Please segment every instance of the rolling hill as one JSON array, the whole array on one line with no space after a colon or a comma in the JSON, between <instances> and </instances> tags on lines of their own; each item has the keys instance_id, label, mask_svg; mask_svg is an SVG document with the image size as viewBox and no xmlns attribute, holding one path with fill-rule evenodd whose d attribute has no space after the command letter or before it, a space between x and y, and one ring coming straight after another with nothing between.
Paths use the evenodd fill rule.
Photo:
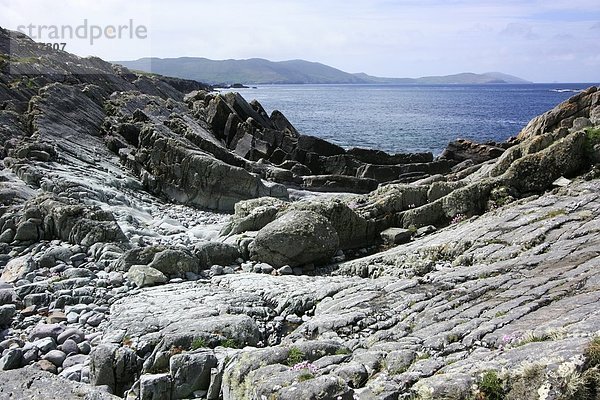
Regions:
<instances>
[{"instance_id":1,"label":"rolling hill","mask_svg":"<svg viewBox=\"0 0 600 400\"><path fill-rule=\"evenodd\" d=\"M256 58L244 60L212 60L204 58L186 57L179 58L144 58L132 61L115 61L114 63L123 65L131 69L175 77L195 80L212 84L232 84L236 83L251 84L471 84L514 83L531 83L522 79L509 75L497 72L481 74L467 73L444 76L433 76L418 78L384 78L371 76L363 73L353 74L319 63L302 60L294 60L275 62L264 59Z\"/></svg>"}]
</instances>

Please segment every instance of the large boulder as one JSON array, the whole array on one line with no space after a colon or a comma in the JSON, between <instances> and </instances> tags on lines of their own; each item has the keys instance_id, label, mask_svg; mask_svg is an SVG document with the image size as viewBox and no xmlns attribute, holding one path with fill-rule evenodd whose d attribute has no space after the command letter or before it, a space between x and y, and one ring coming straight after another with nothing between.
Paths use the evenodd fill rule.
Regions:
<instances>
[{"instance_id":1,"label":"large boulder","mask_svg":"<svg viewBox=\"0 0 600 400\"><path fill-rule=\"evenodd\" d=\"M241 255L237 247L226 243L216 242L204 242L195 246L193 251L196 258L198 260L200 269L208 268L214 265L228 266L234 264Z\"/></svg>"},{"instance_id":2,"label":"large boulder","mask_svg":"<svg viewBox=\"0 0 600 400\"><path fill-rule=\"evenodd\" d=\"M271 222L275 220L278 214L287 207L289 203L270 197L265 197L254 199L238 202L235 206L235 212L231 220L221 231L221 236L233 235L249 231L257 231L261 229Z\"/></svg>"},{"instance_id":3,"label":"large boulder","mask_svg":"<svg viewBox=\"0 0 600 400\"><path fill-rule=\"evenodd\" d=\"M324 217L312 211L291 211L261 229L250 249L251 259L262 261L276 267L281 267L285 265L296 266L313 263L319 264L329 261L339 248L339 236L330 222Z\"/></svg>"},{"instance_id":4,"label":"large boulder","mask_svg":"<svg viewBox=\"0 0 600 400\"><path fill-rule=\"evenodd\" d=\"M532 154L529 154L513 162L501 178L507 186L513 187L522 193L542 191L549 187L556 179L562 176L573 176L583 168L587 162L585 154L586 133L582 131L577 131L557 141L543 150Z\"/></svg>"},{"instance_id":5,"label":"large boulder","mask_svg":"<svg viewBox=\"0 0 600 400\"><path fill-rule=\"evenodd\" d=\"M129 270L125 276L132 282L139 288L140 288L166 283L169 279L162 272L152 267L140 265L133 265Z\"/></svg>"},{"instance_id":6,"label":"large boulder","mask_svg":"<svg viewBox=\"0 0 600 400\"><path fill-rule=\"evenodd\" d=\"M4 268L0 277L0 282L13 283L19 280L24 278L27 274L35 270L36 266L34 260L29 256L22 256L13 259L8 262Z\"/></svg>"},{"instance_id":7,"label":"large boulder","mask_svg":"<svg viewBox=\"0 0 600 400\"><path fill-rule=\"evenodd\" d=\"M371 243L375 240L377 235L369 221L359 215L351 209L348 205L337 199L330 200L310 201L305 201L294 203L290 208L294 210L309 211L314 212L326 218L335 230L339 238L339 248L343 250L363 247Z\"/></svg>"},{"instance_id":8,"label":"large boulder","mask_svg":"<svg viewBox=\"0 0 600 400\"><path fill-rule=\"evenodd\" d=\"M199 261L191 252L185 249L172 248L174 249L167 249L155 255L152 261L148 266L157 270L168 276L175 277L185 276L184 275L189 272L198 274L200 266Z\"/></svg>"}]
</instances>

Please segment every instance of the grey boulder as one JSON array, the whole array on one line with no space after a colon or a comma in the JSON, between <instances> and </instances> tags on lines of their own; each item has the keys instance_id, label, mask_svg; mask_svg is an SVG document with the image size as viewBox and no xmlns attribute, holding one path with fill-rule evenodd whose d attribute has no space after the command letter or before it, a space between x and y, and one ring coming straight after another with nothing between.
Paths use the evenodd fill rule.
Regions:
<instances>
[{"instance_id":1,"label":"grey boulder","mask_svg":"<svg viewBox=\"0 0 600 400\"><path fill-rule=\"evenodd\" d=\"M125 276L138 287L140 288L149 286L153 286L159 284L165 283L169 280L162 272L154 268L147 266L141 266L137 265L131 267L129 271Z\"/></svg>"},{"instance_id":2,"label":"grey boulder","mask_svg":"<svg viewBox=\"0 0 600 400\"><path fill-rule=\"evenodd\" d=\"M291 211L261 229L250 249L250 255L253 260L265 262L277 268L287 265L293 267L311 263L319 264L329 261L339 248L339 237L329 220L312 211Z\"/></svg>"}]
</instances>

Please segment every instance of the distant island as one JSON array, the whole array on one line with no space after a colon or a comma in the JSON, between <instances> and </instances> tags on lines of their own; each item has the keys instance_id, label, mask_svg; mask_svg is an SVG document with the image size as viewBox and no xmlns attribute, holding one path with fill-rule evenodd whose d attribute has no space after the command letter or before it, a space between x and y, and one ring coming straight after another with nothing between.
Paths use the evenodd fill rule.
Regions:
<instances>
[{"instance_id":1,"label":"distant island","mask_svg":"<svg viewBox=\"0 0 600 400\"><path fill-rule=\"evenodd\" d=\"M212 60L204 58L186 57L179 58L144 58L132 61L116 61L112 62L134 70L187 79L218 85L229 85L241 83L249 85L268 84L521 84L530 82L517 77L497 72L492 72L480 74L470 73L465 73L443 76L430 76L418 78L386 78L371 76L364 73L352 74L320 63L301 60L294 60L277 62L256 58L244 60Z\"/></svg>"}]
</instances>

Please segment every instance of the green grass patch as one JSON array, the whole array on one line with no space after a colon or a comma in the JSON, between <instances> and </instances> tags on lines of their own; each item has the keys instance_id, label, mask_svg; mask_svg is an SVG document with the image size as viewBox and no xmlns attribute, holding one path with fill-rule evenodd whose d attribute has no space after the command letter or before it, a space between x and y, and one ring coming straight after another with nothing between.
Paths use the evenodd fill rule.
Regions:
<instances>
[{"instance_id":1,"label":"green grass patch","mask_svg":"<svg viewBox=\"0 0 600 400\"><path fill-rule=\"evenodd\" d=\"M600 144L600 127L596 127L592 128L586 128L585 131L585 144L584 144L586 152L590 153L593 152L594 148L595 145Z\"/></svg>"},{"instance_id":2,"label":"green grass patch","mask_svg":"<svg viewBox=\"0 0 600 400\"><path fill-rule=\"evenodd\" d=\"M234 339L228 338L229 339L222 340L220 343L221 346L227 348L237 348L241 347L239 345Z\"/></svg>"},{"instance_id":3,"label":"green grass patch","mask_svg":"<svg viewBox=\"0 0 600 400\"><path fill-rule=\"evenodd\" d=\"M204 338L197 338L192 341L191 346L192 350L196 350L201 348L205 348L208 347L206 342Z\"/></svg>"},{"instance_id":4,"label":"green grass patch","mask_svg":"<svg viewBox=\"0 0 600 400\"><path fill-rule=\"evenodd\" d=\"M293 366L303 361L305 361L305 355L301 350L296 347L291 347L289 350L287 360L287 365L292 366Z\"/></svg>"},{"instance_id":5,"label":"green grass patch","mask_svg":"<svg viewBox=\"0 0 600 400\"><path fill-rule=\"evenodd\" d=\"M305 372L301 374L300 374L298 378L298 381L301 382L307 381L313 379L314 379L315 376L311 373L309 372Z\"/></svg>"},{"instance_id":6,"label":"green grass patch","mask_svg":"<svg viewBox=\"0 0 600 400\"><path fill-rule=\"evenodd\" d=\"M341 347L336 350L335 355L347 355L352 354L352 351L349 349L345 347Z\"/></svg>"},{"instance_id":7,"label":"green grass patch","mask_svg":"<svg viewBox=\"0 0 600 400\"><path fill-rule=\"evenodd\" d=\"M547 213L544 215L537 218L536 218L534 222L538 222L554 218L562 215L566 215L567 214L566 210L561 208L561 209L552 210Z\"/></svg>"},{"instance_id":8,"label":"green grass patch","mask_svg":"<svg viewBox=\"0 0 600 400\"><path fill-rule=\"evenodd\" d=\"M30 64L35 63L39 61L39 58L37 57L10 57L9 60L11 62L17 63L21 63Z\"/></svg>"},{"instance_id":9,"label":"green grass patch","mask_svg":"<svg viewBox=\"0 0 600 400\"><path fill-rule=\"evenodd\" d=\"M500 378L498 377L497 372L492 370L484 373L478 386L481 393L485 396L484 399L487 400L503 400L505 395L504 387Z\"/></svg>"},{"instance_id":10,"label":"green grass patch","mask_svg":"<svg viewBox=\"0 0 600 400\"><path fill-rule=\"evenodd\" d=\"M552 339L550 335L547 334L537 335L532 332L529 332L519 339L519 340L515 345L515 347L517 347L525 345L531 343L535 343L548 341Z\"/></svg>"}]
</instances>

